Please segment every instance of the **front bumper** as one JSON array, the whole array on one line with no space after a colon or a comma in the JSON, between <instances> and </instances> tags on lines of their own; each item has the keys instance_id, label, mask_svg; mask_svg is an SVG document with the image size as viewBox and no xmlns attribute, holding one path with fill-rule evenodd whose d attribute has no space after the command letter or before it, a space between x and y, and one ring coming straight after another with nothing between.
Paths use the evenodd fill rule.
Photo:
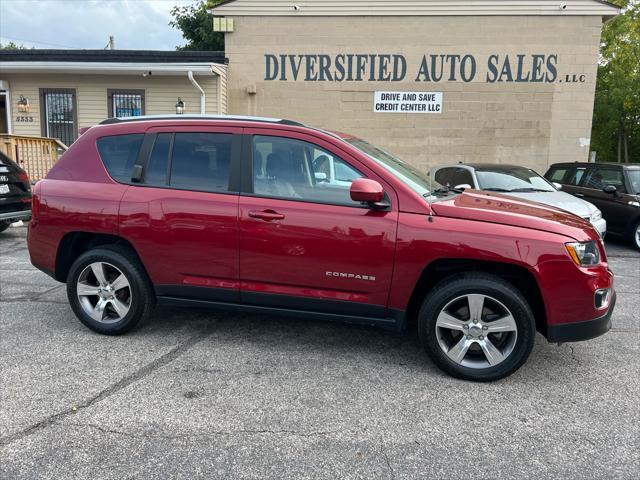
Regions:
<instances>
[{"instance_id":1,"label":"front bumper","mask_svg":"<svg viewBox=\"0 0 640 480\"><path fill-rule=\"evenodd\" d=\"M29 220L31 217L31 210L24 210L22 211L10 212L4 213L0 213L0 221L9 221L14 222L20 220Z\"/></svg>"},{"instance_id":2,"label":"front bumper","mask_svg":"<svg viewBox=\"0 0 640 480\"><path fill-rule=\"evenodd\" d=\"M588 340L603 335L611 329L611 317L613 313L616 301L616 295L614 291L610 305L606 314L598 318L588 321L567 323L547 326L547 340L553 343L574 342Z\"/></svg>"},{"instance_id":3,"label":"front bumper","mask_svg":"<svg viewBox=\"0 0 640 480\"><path fill-rule=\"evenodd\" d=\"M604 239L606 235L607 231L607 223L605 219L601 217L601 219L592 223L593 227L599 232L600 236Z\"/></svg>"}]
</instances>

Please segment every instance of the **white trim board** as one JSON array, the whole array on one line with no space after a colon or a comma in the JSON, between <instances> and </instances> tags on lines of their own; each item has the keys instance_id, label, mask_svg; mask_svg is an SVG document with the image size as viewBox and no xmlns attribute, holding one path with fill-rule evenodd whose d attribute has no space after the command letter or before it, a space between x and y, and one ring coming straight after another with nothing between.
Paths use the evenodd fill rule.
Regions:
<instances>
[{"instance_id":1,"label":"white trim board","mask_svg":"<svg viewBox=\"0 0 640 480\"><path fill-rule=\"evenodd\" d=\"M607 20L619 14L621 9L614 5L601 0L427 0L351 0L347 1L333 0L231 0L208 10L216 16L384 16L447 16L484 15L488 16L499 15L591 15L600 16Z\"/></svg>"},{"instance_id":2,"label":"white trim board","mask_svg":"<svg viewBox=\"0 0 640 480\"><path fill-rule=\"evenodd\" d=\"M152 72L152 75L184 75L188 70L197 73L215 73L213 69L215 64L203 63L194 64L186 63L126 63L104 62L57 62L35 61L22 61L12 62L0 62L0 72L5 73L62 73L93 74L140 75L145 72Z\"/></svg>"}]
</instances>

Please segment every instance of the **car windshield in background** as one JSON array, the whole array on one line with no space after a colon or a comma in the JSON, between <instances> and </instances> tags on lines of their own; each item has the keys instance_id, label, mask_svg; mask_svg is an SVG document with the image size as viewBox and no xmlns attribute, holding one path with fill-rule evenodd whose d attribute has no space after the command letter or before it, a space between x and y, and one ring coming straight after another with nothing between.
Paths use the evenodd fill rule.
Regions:
<instances>
[{"instance_id":1,"label":"car windshield in background","mask_svg":"<svg viewBox=\"0 0 640 480\"><path fill-rule=\"evenodd\" d=\"M631 188L631 192L640 195L640 170L627 170L628 174L628 176Z\"/></svg>"},{"instance_id":2,"label":"car windshield in background","mask_svg":"<svg viewBox=\"0 0 640 480\"><path fill-rule=\"evenodd\" d=\"M479 186L482 190L501 192L554 192L555 190L545 179L532 170L523 167L507 168L504 167L492 169L488 168L484 169L476 169L476 175Z\"/></svg>"},{"instance_id":3,"label":"car windshield in background","mask_svg":"<svg viewBox=\"0 0 640 480\"><path fill-rule=\"evenodd\" d=\"M441 185L427 176L411 165L387 152L363 140L354 138L344 140L367 155L410 187L416 192L425 197L432 195L440 195L450 193L447 188Z\"/></svg>"}]
</instances>

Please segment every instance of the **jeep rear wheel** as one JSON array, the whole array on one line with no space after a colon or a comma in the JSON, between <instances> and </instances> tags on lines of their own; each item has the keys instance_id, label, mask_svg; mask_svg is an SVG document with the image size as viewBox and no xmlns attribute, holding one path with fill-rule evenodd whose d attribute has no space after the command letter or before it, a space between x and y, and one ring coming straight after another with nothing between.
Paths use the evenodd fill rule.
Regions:
<instances>
[{"instance_id":1,"label":"jeep rear wheel","mask_svg":"<svg viewBox=\"0 0 640 480\"><path fill-rule=\"evenodd\" d=\"M444 371L459 378L476 381L490 381L505 377L518 369L528 358L535 339L535 321L530 307L520 292L512 285L495 276L479 274L452 277L440 283L429 293L422 306L419 318L419 333L428 355Z\"/></svg>"},{"instance_id":2,"label":"jeep rear wheel","mask_svg":"<svg viewBox=\"0 0 640 480\"><path fill-rule=\"evenodd\" d=\"M134 254L127 249L116 246L107 246L85 252L72 265L67 280L67 295L75 314L82 323L93 330L102 334L115 335L124 333L132 329L151 314L155 303L154 293L146 274Z\"/></svg>"}]
</instances>

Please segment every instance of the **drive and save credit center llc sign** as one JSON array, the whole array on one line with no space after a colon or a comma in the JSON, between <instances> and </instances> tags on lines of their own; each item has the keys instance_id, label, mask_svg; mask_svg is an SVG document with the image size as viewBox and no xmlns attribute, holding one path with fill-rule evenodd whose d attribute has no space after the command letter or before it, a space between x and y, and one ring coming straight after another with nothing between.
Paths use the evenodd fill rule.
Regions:
<instances>
[{"instance_id":1,"label":"drive and save credit center llc sign","mask_svg":"<svg viewBox=\"0 0 640 480\"><path fill-rule=\"evenodd\" d=\"M437 114L442 113L443 96L443 92L405 92L383 91L375 91L373 108L375 113L390 113L413 114L427 114L432 113Z\"/></svg>"}]
</instances>

